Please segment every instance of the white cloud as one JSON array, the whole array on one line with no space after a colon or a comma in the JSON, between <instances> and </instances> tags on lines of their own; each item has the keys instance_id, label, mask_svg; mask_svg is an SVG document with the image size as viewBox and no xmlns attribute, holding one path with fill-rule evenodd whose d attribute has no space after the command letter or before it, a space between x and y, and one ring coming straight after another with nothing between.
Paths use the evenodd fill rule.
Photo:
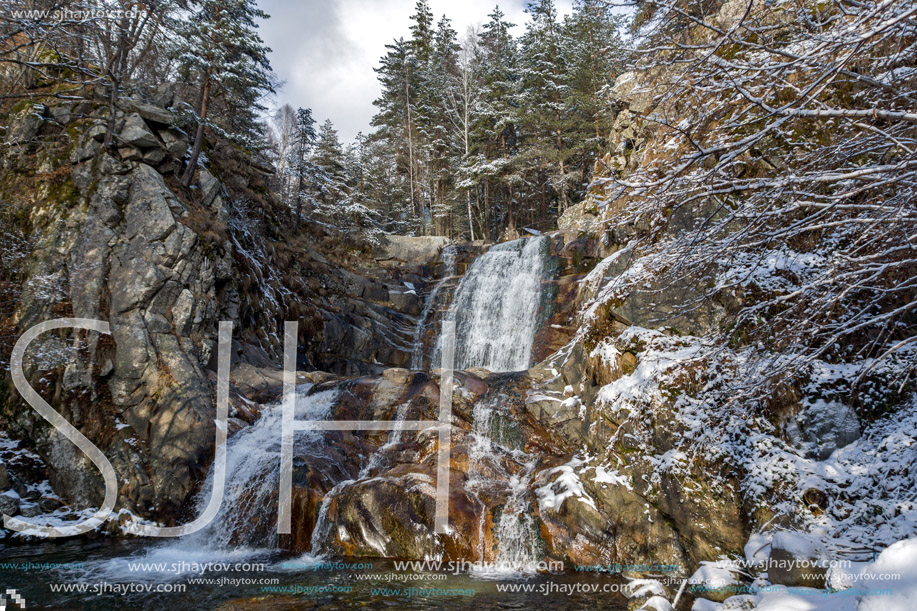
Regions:
<instances>
[{"instance_id":1,"label":"white cloud","mask_svg":"<svg viewBox=\"0 0 917 611\"><path fill-rule=\"evenodd\" d=\"M368 132L375 109L372 103L380 91L374 70L388 43L399 37L409 38L410 17L414 12L415 0L259 0L259 4L272 18L261 24L261 36L272 49L271 60L274 71L286 82L275 103L311 107L319 122L330 117L335 124L343 141L350 140L360 131ZM462 38L468 26L484 23L496 4L495 0L429 0L436 22L444 12L452 21L452 26ZM508 20L517 25L514 35L521 34L526 18L523 0L509 0L500 5ZM572 0L559 0L558 7L560 14L569 12Z\"/></svg>"}]
</instances>

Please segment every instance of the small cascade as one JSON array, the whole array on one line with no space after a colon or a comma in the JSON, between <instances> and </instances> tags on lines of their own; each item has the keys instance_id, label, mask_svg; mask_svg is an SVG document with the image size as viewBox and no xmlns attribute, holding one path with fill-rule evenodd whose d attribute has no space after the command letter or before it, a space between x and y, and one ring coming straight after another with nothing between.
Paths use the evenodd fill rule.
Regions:
<instances>
[{"instance_id":1,"label":"small cascade","mask_svg":"<svg viewBox=\"0 0 917 611\"><path fill-rule=\"evenodd\" d=\"M453 245L446 245L440 255L444 266L443 276L434 286L426 298L421 314L414 332L412 350L411 369L419 370L424 368L424 339L442 290L455 275L456 271L455 257L456 253Z\"/></svg>"},{"instance_id":2,"label":"small cascade","mask_svg":"<svg viewBox=\"0 0 917 611\"><path fill-rule=\"evenodd\" d=\"M226 477L223 500L219 512L212 522L199 531L146 549L142 555L132 559L168 567L180 563L205 563L220 560L246 560L267 555L278 547L277 517L282 426L282 402L263 406L260 417L250 426L230 437L227 442ZM336 390L307 394L312 385L306 384L297 388L295 403L295 420L324 420L330 417L338 395ZM324 448L322 432L301 430L295 435L294 452L296 456L324 457L327 467L326 473L342 474L347 472L344 466L332 462ZM124 580L126 563L119 559L101 561L89 567L98 578ZM196 499L196 515L200 515L208 504L215 479L212 467ZM138 573L128 571L130 579L174 578L178 573L164 569Z\"/></svg>"},{"instance_id":3,"label":"small cascade","mask_svg":"<svg viewBox=\"0 0 917 611\"><path fill-rule=\"evenodd\" d=\"M455 368L481 367L494 371L518 371L527 369L530 365L533 339L537 330L539 308L542 297L542 284L547 246L549 239L545 237L534 237L498 244L476 259L457 287L448 315L456 320Z\"/></svg>"},{"instance_id":4,"label":"small cascade","mask_svg":"<svg viewBox=\"0 0 917 611\"><path fill-rule=\"evenodd\" d=\"M471 466L465 488L481 505L483 510L479 530L481 560L486 559L485 536L487 497L493 501L494 495L506 495L500 515L495 517L494 539L497 545L497 554L490 565L496 565L496 573L503 574L509 572L530 572L540 559L538 533L527 496L536 463L519 450L514 450L507 446L512 433L509 429L507 418L499 412L500 396L494 400L477 402L473 409L473 442L470 449ZM518 467L515 473L511 473L508 464L514 464Z\"/></svg>"},{"instance_id":5,"label":"small cascade","mask_svg":"<svg viewBox=\"0 0 917 611\"><path fill-rule=\"evenodd\" d=\"M252 517L267 516L275 518L278 501L280 454L282 427L282 403L265 406L255 424L240 431L228 440L225 491L220 512L211 524L202 530L188 537L211 549L222 549L239 544L270 548L277 546L276 522L264 523ZM298 420L321 420L329 418L338 392L332 390L306 395L311 385L303 385L297 389L294 417ZM322 433L315 431L305 431L296 433L294 451L297 456L321 453ZM209 501L214 476L212 469L197 499L198 510L202 511Z\"/></svg>"},{"instance_id":6,"label":"small cascade","mask_svg":"<svg viewBox=\"0 0 917 611\"><path fill-rule=\"evenodd\" d=\"M373 470L381 467L387 451L401 443L403 431L396 428L391 431L385 444L379 447L361 469L356 478L344 480L335 485L324 497L320 506L313 531L311 536L310 549L313 556L322 553L322 545L329 534L332 526L327 517L331 500L347 487L369 476ZM402 403L397 409L395 422L403 422L406 418L410 403Z\"/></svg>"},{"instance_id":7,"label":"small cascade","mask_svg":"<svg viewBox=\"0 0 917 611\"><path fill-rule=\"evenodd\" d=\"M509 481L510 494L497 523L495 537L499 545L496 561L498 567L516 571L532 571L535 564L540 559L537 528L531 513L532 509L526 496L532 479L535 461L526 464L522 472L511 477Z\"/></svg>"}]
</instances>

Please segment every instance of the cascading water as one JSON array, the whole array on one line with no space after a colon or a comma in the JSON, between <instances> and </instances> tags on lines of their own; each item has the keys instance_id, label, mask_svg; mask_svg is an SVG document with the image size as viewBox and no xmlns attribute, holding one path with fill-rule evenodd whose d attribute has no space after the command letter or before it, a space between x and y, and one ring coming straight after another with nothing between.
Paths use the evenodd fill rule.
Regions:
<instances>
[{"instance_id":1,"label":"cascading water","mask_svg":"<svg viewBox=\"0 0 917 611\"><path fill-rule=\"evenodd\" d=\"M524 452L508 447L508 437L512 436L506 416L499 411L503 396L490 400L478 401L473 408L473 441L470 451L471 468L465 487L486 508L481 495L498 493L506 495L500 515L495 517L494 539L497 544L497 554L489 568L484 574L502 575L508 572L531 572L540 558L537 529L531 514L532 510L527 497L536 462L528 460ZM479 534L482 547L480 551L482 560L487 557L485 546L485 517L482 512ZM515 464L516 472L511 474L506 464Z\"/></svg>"},{"instance_id":2,"label":"cascading water","mask_svg":"<svg viewBox=\"0 0 917 611\"><path fill-rule=\"evenodd\" d=\"M481 367L494 371L518 371L527 369L530 365L533 339L537 328L537 316L542 294L545 253L548 241L547 237L534 237L498 244L476 259L457 287L448 315L456 320L455 368Z\"/></svg>"},{"instance_id":3,"label":"cascading water","mask_svg":"<svg viewBox=\"0 0 917 611\"><path fill-rule=\"evenodd\" d=\"M457 288L449 314L457 320L456 368L483 366L495 371L515 371L528 368L540 300L546 238L527 238L495 246L476 260ZM146 551L142 561L160 562L262 555L277 547L276 510L278 501L282 405L265 405L257 422L233 435L228 441L225 492L220 512L210 525L196 533ZM501 411L501 397L477 403L474 408L472 468L466 489L490 507L499 502L503 509L494 518L493 538L497 552L487 556L504 571L525 571L539 559L538 537L527 496L535 465L522 451L511 449L503 428L511 425L509 416ZM333 453L327 451L321 431L296 433L294 454L321 465L332 486L321 503L312 535L312 555L320 553L332 525L327 516L330 501L346 487L385 467L386 452L400 443L403 432L396 429L353 477L353 466L334 463ZM297 389L295 420L322 420L331 417L338 391L309 394L310 384ZM431 321L442 290L455 274L453 249L443 251L444 275L428 296L415 339L415 362L423 366L422 335ZM211 470L197 499L197 514L207 505L214 482ZM395 420L405 420L409 404L399 406Z\"/></svg>"},{"instance_id":4,"label":"cascading water","mask_svg":"<svg viewBox=\"0 0 917 611\"><path fill-rule=\"evenodd\" d=\"M370 475L372 471L382 465L386 452L401 442L402 430L395 427L391 432L386 442L374 452L367 463L361 469L356 478L341 481L332 488L324 497L320 506L313 531L311 537L310 548L313 555L321 554L323 544L326 540L331 530L331 523L326 519L331 500L345 488ZM395 419L396 422L404 422L410 403L404 403L398 406Z\"/></svg>"},{"instance_id":5,"label":"cascading water","mask_svg":"<svg viewBox=\"0 0 917 611\"><path fill-rule=\"evenodd\" d=\"M250 426L230 437L227 443L226 474L224 494L219 513L211 523L199 531L146 549L143 554L129 560L165 567L183 563L248 560L270 554L278 542L276 512L278 505L282 403L263 406L260 417ZM338 394L336 390L307 394L312 384L297 387L295 406L295 420L322 420L329 419ZM321 458L327 466L326 473L341 479L346 471L343 465L330 464L328 453L323 450L323 433L316 431L300 431L296 435L293 449L296 456L312 456ZM86 564L87 572L97 578L124 579L126 564L121 558ZM214 473L211 469L196 500L196 515L200 514L208 504L213 486ZM141 573L127 572L131 579L150 579L177 578L178 573L168 568L147 570Z\"/></svg>"},{"instance_id":6,"label":"cascading water","mask_svg":"<svg viewBox=\"0 0 917 611\"><path fill-rule=\"evenodd\" d=\"M455 259L455 248L450 245L443 247L441 257L444 267L442 278L436 283L426 298L413 338L411 368L416 370L423 369L424 355L424 338L440 294L445 285L453 278L456 272Z\"/></svg>"},{"instance_id":7,"label":"cascading water","mask_svg":"<svg viewBox=\"0 0 917 611\"><path fill-rule=\"evenodd\" d=\"M240 431L228 440L225 492L220 512L212 524L196 535L206 540L208 547L223 548L237 542L248 544L256 543L261 547L275 547L277 542L276 524L258 524L253 516L274 515L278 500L281 432L282 434L282 403L265 406L257 421L251 426ZM297 389L295 404L295 420L323 420L329 418L338 391L330 390L308 395L309 385L303 385ZM303 431L296 434L294 444L295 455L299 457L306 455L325 457L327 453L321 449L323 434L317 431ZM207 504L213 484L213 471L211 470L198 498L198 507L202 509Z\"/></svg>"}]
</instances>

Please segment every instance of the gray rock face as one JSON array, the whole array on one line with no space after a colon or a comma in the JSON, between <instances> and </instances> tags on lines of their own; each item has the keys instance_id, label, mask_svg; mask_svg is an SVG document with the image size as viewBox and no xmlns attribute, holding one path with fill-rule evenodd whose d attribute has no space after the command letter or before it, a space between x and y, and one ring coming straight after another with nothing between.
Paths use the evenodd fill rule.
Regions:
<instances>
[{"instance_id":1,"label":"gray rock face","mask_svg":"<svg viewBox=\"0 0 917 611\"><path fill-rule=\"evenodd\" d=\"M119 135L123 141L139 148L148 148L158 146L159 142L139 113L134 113L127 116L124 126Z\"/></svg>"},{"instance_id":2,"label":"gray rock face","mask_svg":"<svg viewBox=\"0 0 917 611\"><path fill-rule=\"evenodd\" d=\"M165 129L158 132L164 143L166 149L170 155L176 158L181 159L184 155L189 145L188 138L181 132L175 129Z\"/></svg>"},{"instance_id":3,"label":"gray rock face","mask_svg":"<svg viewBox=\"0 0 917 611\"><path fill-rule=\"evenodd\" d=\"M44 121L44 117L48 110L42 105L29 105L22 110L11 119L6 134L6 144L13 145L23 144L32 140L36 137Z\"/></svg>"},{"instance_id":4,"label":"gray rock face","mask_svg":"<svg viewBox=\"0 0 917 611\"><path fill-rule=\"evenodd\" d=\"M377 259L396 259L404 262L413 263L429 264L435 261L441 249L450 242L447 238L440 236L423 236L415 237L390 235L386 237L385 243L380 246L377 255Z\"/></svg>"},{"instance_id":5,"label":"gray rock face","mask_svg":"<svg viewBox=\"0 0 917 611\"><path fill-rule=\"evenodd\" d=\"M195 488L214 445L214 389L205 368L215 343L219 307L215 285L221 254L205 249L195 232L178 221L187 208L172 193L159 173L147 164L127 165L104 155L100 164L92 158L79 161L73 171L73 186L88 205L55 208L56 220L45 228L31 261L29 274L39 279L63 260L54 291L30 281L23 296L23 322L56 317L49 310L55 301L66 300L75 317L108 320L113 333L110 337L72 333L69 344L85 352L67 363L62 382L63 414L106 452L122 482L118 504L139 513L154 513L164 520L176 515ZM54 488L79 506L97 505L102 494L101 477L78 449L39 420L29 433L41 455L48 461ZM158 141L139 114L128 115L120 137L139 146L158 146ZM26 366L37 374L50 364L33 361ZM35 416L25 406L21 422L35 421ZM116 429L116 420L129 426Z\"/></svg>"},{"instance_id":6,"label":"gray rock face","mask_svg":"<svg viewBox=\"0 0 917 611\"><path fill-rule=\"evenodd\" d=\"M174 119L171 113L165 109L152 104L148 104L143 102L130 100L129 103L131 107L141 117L149 122L167 126L173 123Z\"/></svg>"},{"instance_id":7,"label":"gray rock face","mask_svg":"<svg viewBox=\"0 0 917 611\"><path fill-rule=\"evenodd\" d=\"M788 436L794 444L819 460L825 460L836 450L845 446L858 439L860 435L859 419L851 407L836 401L827 402L820 400L813 404L804 406L795 418L790 418L786 424Z\"/></svg>"},{"instance_id":8,"label":"gray rock face","mask_svg":"<svg viewBox=\"0 0 917 611\"><path fill-rule=\"evenodd\" d=\"M270 232L284 220L270 213L255 216L235 207L236 188L268 193L241 157L198 173L201 198L183 202L169 187L163 175L176 169L188 146L189 136L170 123L172 114L156 105L125 99L114 124L123 156L101 149L108 124L103 104L96 123L80 123L69 148L57 157L36 159L43 168L70 165L69 179L53 193L39 192L28 231L32 250L15 271L24 281L14 318L20 333L39 321L68 316L108 321L111 336L73 330L39 337L25 359L26 376L64 417L101 448L114 467L120 484L118 506L166 523L178 521L205 474L214 445L215 359L218 320L234 321L233 362L278 366L282 348L282 320L300 320L302 360L309 365L342 373L361 373L404 364L410 357L411 337L421 298L405 289L403 281L423 282L417 272L446 240L423 238L403 256L421 258L410 265L395 261L380 280L370 280L374 270L351 271L312 249L286 253L281 265ZM48 476L56 492L77 510L100 504L103 481L90 461L23 402L14 400L0 404L12 437L25 438L47 464ZM63 117L56 109L29 107L11 118L10 143L41 139L45 116ZM32 193L3 193L30 206ZM274 381L261 385L265 394L275 391ZM4 168L22 160L0 157ZM216 174L239 182L221 183Z\"/></svg>"},{"instance_id":9,"label":"gray rock face","mask_svg":"<svg viewBox=\"0 0 917 611\"><path fill-rule=\"evenodd\" d=\"M20 507L20 503L19 498L10 494L0 494L0 513L11 516L19 515Z\"/></svg>"}]
</instances>

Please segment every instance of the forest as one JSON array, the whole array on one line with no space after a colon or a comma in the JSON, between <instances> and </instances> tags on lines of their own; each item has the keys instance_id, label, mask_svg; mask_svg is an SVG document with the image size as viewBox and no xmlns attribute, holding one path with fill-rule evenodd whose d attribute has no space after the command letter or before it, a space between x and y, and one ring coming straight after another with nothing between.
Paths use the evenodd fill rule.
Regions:
<instances>
[{"instance_id":1,"label":"forest","mask_svg":"<svg viewBox=\"0 0 917 611\"><path fill-rule=\"evenodd\" d=\"M0 64L20 77L4 81L18 87L24 79L51 82L60 97L82 96L90 88L104 87L112 105L132 90L174 80L183 84L186 102L176 106L196 136L188 167L194 167L201 152L205 130L227 135L268 159L277 169L275 188L295 216L378 232L494 240L518 234L523 228L548 231L568 206L582 199L606 144L610 86L621 72L625 61L622 12L602 0L577 0L571 14L560 19L552 0L531 3L523 34L516 39L499 7L468 32L456 33L446 15L436 18L425 0L417 1L409 33L392 32L393 41L376 69L382 90L371 132L342 144L330 118L316 120L305 99L301 108L270 109L272 92L280 85L270 70L267 47L257 33L257 21L266 17L253 0L158 1L143 8L128 1L111 4L121 18L100 20L92 14L94 3L69 2L61 20L42 20L40 13L52 18L60 3L17 0L2 17L5 35Z\"/></svg>"},{"instance_id":2,"label":"forest","mask_svg":"<svg viewBox=\"0 0 917 611\"><path fill-rule=\"evenodd\" d=\"M325 35L319 28L269 30L271 0L8 0L0 10L0 509L0 582L39 608L360 608L528 608L691 611L911 611L917 596L917 7L913 0L539 0L487 8L472 19L455 4L438 16L437 0L361 3L373 26L387 29L360 60L375 93L361 97L364 130L351 143L342 137L355 105L325 117L319 88L355 75L338 45L326 71L301 59L313 52L282 37ZM242 559L247 569L219 571L218 583L154 567L188 559ZM91 599L61 586L142 580L147 584L188 586L187 590L104 592ZM430 599L399 588L430 579L453 593ZM57 565L86 561L80 572L30 571L33 558ZM313 85L312 95L292 95L281 66ZM346 8L317 1L302 11L333 20ZM426 562L475 563L475 569L447 572ZM355 40L345 19L327 41Z\"/></svg>"}]
</instances>

